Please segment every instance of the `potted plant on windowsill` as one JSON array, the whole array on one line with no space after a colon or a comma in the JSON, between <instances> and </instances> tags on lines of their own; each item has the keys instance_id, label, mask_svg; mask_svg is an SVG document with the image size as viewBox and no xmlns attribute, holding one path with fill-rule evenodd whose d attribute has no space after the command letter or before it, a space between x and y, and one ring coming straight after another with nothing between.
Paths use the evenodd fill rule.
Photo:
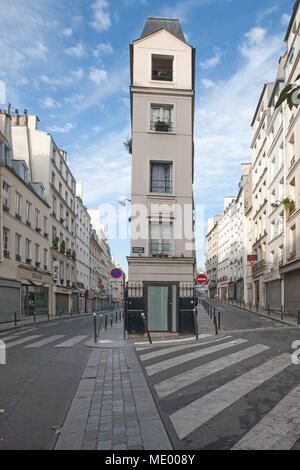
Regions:
<instances>
[{"instance_id":1,"label":"potted plant on windowsill","mask_svg":"<svg viewBox=\"0 0 300 470\"><path fill-rule=\"evenodd\" d=\"M60 238L56 237L53 239L53 248L57 250L58 249L59 239Z\"/></svg>"},{"instance_id":2,"label":"potted plant on windowsill","mask_svg":"<svg viewBox=\"0 0 300 470\"><path fill-rule=\"evenodd\" d=\"M164 121L160 120L157 120L155 123L155 130L158 132L169 132L171 126L169 122Z\"/></svg>"},{"instance_id":3,"label":"potted plant on windowsill","mask_svg":"<svg viewBox=\"0 0 300 470\"><path fill-rule=\"evenodd\" d=\"M72 250L70 249L68 249L66 254L68 258L71 258L72 256Z\"/></svg>"},{"instance_id":4,"label":"potted plant on windowsill","mask_svg":"<svg viewBox=\"0 0 300 470\"><path fill-rule=\"evenodd\" d=\"M283 199L282 203L285 208L289 213L290 215L295 209L295 202L292 198L288 197L287 197Z\"/></svg>"},{"instance_id":5,"label":"potted plant on windowsill","mask_svg":"<svg viewBox=\"0 0 300 470\"><path fill-rule=\"evenodd\" d=\"M65 242L66 241L62 240L60 246L60 251L63 255L65 252Z\"/></svg>"}]
</instances>

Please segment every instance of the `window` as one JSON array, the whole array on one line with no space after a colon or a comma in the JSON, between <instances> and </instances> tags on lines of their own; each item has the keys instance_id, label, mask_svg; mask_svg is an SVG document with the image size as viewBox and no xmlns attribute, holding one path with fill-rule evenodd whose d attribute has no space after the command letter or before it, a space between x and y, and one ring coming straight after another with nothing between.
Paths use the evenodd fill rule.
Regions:
<instances>
[{"instance_id":1,"label":"window","mask_svg":"<svg viewBox=\"0 0 300 470\"><path fill-rule=\"evenodd\" d=\"M295 49L293 46L289 54L288 60L289 64L293 64L294 61Z\"/></svg>"},{"instance_id":2,"label":"window","mask_svg":"<svg viewBox=\"0 0 300 470\"><path fill-rule=\"evenodd\" d=\"M151 163L151 186L150 191L156 193L172 193L172 163Z\"/></svg>"},{"instance_id":3,"label":"window","mask_svg":"<svg viewBox=\"0 0 300 470\"><path fill-rule=\"evenodd\" d=\"M30 224L31 222L31 210L32 206L30 202L28 201L26 201L26 220L27 224Z\"/></svg>"},{"instance_id":4,"label":"window","mask_svg":"<svg viewBox=\"0 0 300 470\"><path fill-rule=\"evenodd\" d=\"M173 66L174 58L173 56L161 55L152 55L152 80L167 81L173 81Z\"/></svg>"},{"instance_id":5,"label":"window","mask_svg":"<svg viewBox=\"0 0 300 470\"><path fill-rule=\"evenodd\" d=\"M20 217L21 217L21 198L22 198L20 194L17 191L16 193L16 215Z\"/></svg>"},{"instance_id":6,"label":"window","mask_svg":"<svg viewBox=\"0 0 300 470\"><path fill-rule=\"evenodd\" d=\"M21 236L18 234L16 234L15 237L15 249L16 261L21 261Z\"/></svg>"},{"instance_id":7,"label":"window","mask_svg":"<svg viewBox=\"0 0 300 470\"><path fill-rule=\"evenodd\" d=\"M56 176L55 178L55 174L56 173L52 172L52 179L51 180L53 185L55 186Z\"/></svg>"},{"instance_id":8,"label":"window","mask_svg":"<svg viewBox=\"0 0 300 470\"><path fill-rule=\"evenodd\" d=\"M173 105L167 105L151 104L151 115L150 130L158 132L174 132L173 117Z\"/></svg>"},{"instance_id":9,"label":"window","mask_svg":"<svg viewBox=\"0 0 300 470\"><path fill-rule=\"evenodd\" d=\"M43 219L44 221L44 234L47 234L48 232L48 219L45 215Z\"/></svg>"},{"instance_id":10,"label":"window","mask_svg":"<svg viewBox=\"0 0 300 470\"><path fill-rule=\"evenodd\" d=\"M37 209L35 209L35 225L36 229L40 229L40 211Z\"/></svg>"},{"instance_id":11,"label":"window","mask_svg":"<svg viewBox=\"0 0 300 470\"><path fill-rule=\"evenodd\" d=\"M296 255L296 225L293 225L290 229L290 241L289 239L290 249L289 258L294 258Z\"/></svg>"},{"instance_id":12,"label":"window","mask_svg":"<svg viewBox=\"0 0 300 470\"><path fill-rule=\"evenodd\" d=\"M61 222L63 220L64 216L63 205L60 205L60 216Z\"/></svg>"},{"instance_id":13,"label":"window","mask_svg":"<svg viewBox=\"0 0 300 470\"><path fill-rule=\"evenodd\" d=\"M53 210L53 214L56 218L57 208L57 200L55 196L53 196L53 202L52 200Z\"/></svg>"},{"instance_id":14,"label":"window","mask_svg":"<svg viewBox=\"0 0 300 470\"><path fill-rule=\"evenodd\" d=\"M31 241L27 239L26 238L25 245L25 252L26 262L29 263L31 262Z\"/></svg>"},{"instance_id":15,"label":"window","mask_svg":"<svg viewBox=\"0 0 300 470\"><path fill-rule=\"evenodd\" d=\"M171 222L150 222L150 248L149 246L150 255L160 255L158 254L167 255L171 255L172 251L173 241L172 243L173 235L173 226Z\"/></svg>"},{"instance_id":16,"label":"window","mask_svg":"<svg viewBox=\"0 0 300 470\"><path fill-rule=\"evenodd\" d=\"M4 227L3 230L3 243L4 257L9 258L9 231L8 229Z\"/></svg>"},{"instance_id":17,"label":"window","mask_svg":"<svg viewBox=\"0 0 300 470\"><path fill-rule=\"evenodd\" d=\"M59 193L62 194L62 183L59 183Z\"/></svg>"},{"instance_id":18,"label":"window","mask_svg":"<svg viewBox=\"0 0 300 470\"><path fill-rule=\"evenodd\" d=\"M44 249L44 253L43 258L44 269L47 269L48 255L48 250L46 249Z\"/></svg>"},{"instance_id":19,"label":"window","mask_svg":"<svg viewBox=\"0 0 300 470\"><path fill-rule=\"evenodd\" d=\"M10 187L4 180L3 182L3 204L4 210L8 211L9 209L9 193Z\"/></svg>"},{"instance_id":20,"label":"window","mask_svg":"<svg viewBox=\"0 0 300 470\"><path fill-rule=\"evenodd\" d=\"M40 246L37 244L35 244L35 261L36 265L39 265L40 263Z\"/></svg>"}]
</instances>

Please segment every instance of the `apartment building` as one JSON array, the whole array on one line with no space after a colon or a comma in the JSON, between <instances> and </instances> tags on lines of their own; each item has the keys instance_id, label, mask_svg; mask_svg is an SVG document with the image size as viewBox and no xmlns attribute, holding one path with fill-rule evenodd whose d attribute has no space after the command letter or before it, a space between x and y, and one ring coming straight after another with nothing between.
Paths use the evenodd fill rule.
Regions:
<instances>
[{"instance_id":1,"label":"apartment building","mask_svg":"<svg viewBox=\"0 0 300 470\"><path fill-rule=\"evenodd\" d=\"M96 235L97 245L99 245L101 255L99 265L97 261L97 263L99 274L97 274L98 278L98 281L94 280L93 282L100 286L98 289L100 293L101 301L101 305L105 308L110 305L112 300L111 291L110 275L112 264L112 259L107 234L106 234L100 217L100 213L98 209L89 209L88 212L90 217L94 235ZM95 243L94 242L91 238L91 243ZM95 249L99 250L98 249L95 245ZM92 276L93 279L93 273Z\"/></svg>"},{"instance_id":2,"label":"apartment building","mask_svg":"<svg viewBox=\"0 0 300 470\"><path fill-rule=\"evenodd\" d=\"M195 68L195 49L187 43L178 20L158 18L148 18L141 36L131 44L131 97L132 137L132 190L131 253L128 259L129 274L128 283L128 333L142 333L144 329L140 314L145 310L148 314L148 326L150 331L172 333L190 332L194 330L193 315L193 291L195 271L195 257L193 211L193 184L194 162L193 130L194 122Z\"/></svg>"},{"instance_id":3,"label":"apartment building","mask_svg":"<svg viewBox=\"0 0 300 470\"><path fill-rule=\"evenodd\" d=\"M209 218L208 223L206 239L206 273L209 280L208 295L210 299L215 299L217 295L218 271L218 247L219 229L218 224L222 216L218 215Z\"/></svg>"},{"instance_id":4,"label":"apartment building","mask_svg":"<svg viewBox=\"0 0 300 470\"><path fill-rule=\"evenodd\" d=\"M232 211L234 207L235 199L234 197L225 197L224 200L224 210L221 218L218 223L218 283L217 287L218 291L218 298L221 300L227 300L229 297L229 293L228 288L230 280L230 247L231 241L230 237L232 225L231 223Z\"/></svg>"},{"instance_id":5,"label":"apartment building","mask_svg":"<svg viewBox=\"0 0 300 470\"><path fill-rule=\"evenodd\" d=\"M91 221L88 211L83 202L82 195L82 184L78 183L77 186L77 191L75 207L76 221L76 281L78 293L78 311L81 313L88 311L88 302L86 301L90 287L90 243Z\"/></svg>"},{"instance_id":6,"label":"apartment building","mask_svg":"<svg viewBox=\"0 0 300 470\"><path fill-rule=\"evenodd\" d=\"M57 146L50 134L38 129L38 116L24 114L12 116L12 139L15 158L23 158L28 166L29 172L33 180L42 182L45 189L45 198L51 207L50 224L49 232L52 243L51 252L52 283L49 309L52 315L65 314L77 312L78 294L75 289L73 296L73 290L76 286L76 278L75 263L76 259L75 242L75 210L76 184L67 162L67 153Z\"/></svg>"},{"instance_id":7,"label":"apartment building","mask_svg":"<svg viewBox=\"0 0 300 470\"><path fill-rule=\"evenodd\" d=\"M50 220L50 205L46 202L43 183L38 180L32 180L28 166L21 154L14 157L13 153L11 128L12 118L8 112L0 110L0 230L1 234L0 241L0 321L6 321L13 320L16 313L19 318L35 314L48 314L48 308L51 284L51 274L49 230Z\"/></svg>"},{"instance_id":8,"label":"apartment building","mask_svg":"<svg viewBox=\"0 0 300 470\"><path fill-rule=\"evenodd\" d=\"M123 305L124 291L124 286L125 288L123 276L122 278L116 279L111 278L111 289L112 301L113 305L117 307L121 307ZM113 255L112 258L112 269L116 268L120 268L120 266L117 260Z\"/></svg>"}]
</instances>

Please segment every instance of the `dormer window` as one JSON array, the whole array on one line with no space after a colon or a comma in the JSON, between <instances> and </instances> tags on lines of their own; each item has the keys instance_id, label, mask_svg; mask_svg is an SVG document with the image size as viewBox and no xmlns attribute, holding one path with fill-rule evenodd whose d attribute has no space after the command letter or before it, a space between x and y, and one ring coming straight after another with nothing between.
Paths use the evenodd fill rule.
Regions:
<instances>
[{"instance_id":1,"label":"dormer window","mask_svg":"<svg viewBox=\"0 0 300 470\"><path fill-rule=\"evenodd\" d=\"M173 81L173 68L174 56L160 55L152 55L152 80L163 81Z\"/></svg>"}]
</instances>

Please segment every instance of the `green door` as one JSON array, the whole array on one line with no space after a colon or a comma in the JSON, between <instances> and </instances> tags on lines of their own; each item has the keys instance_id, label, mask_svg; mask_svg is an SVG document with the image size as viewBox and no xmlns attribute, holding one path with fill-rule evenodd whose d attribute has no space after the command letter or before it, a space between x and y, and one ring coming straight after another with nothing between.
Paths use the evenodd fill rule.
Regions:
<instances>
[{"instance_id":1,"label":"green door","mask_svg":"<svg viewBox=\"0 0 300 470\"><path fill-rule=\"evenodd\" d=\"M148 325L149 331L160 331L164 332L169 330L168 319L168 298L169 290L168 286L148 286Z\"/></svg>"}]
</instances>

